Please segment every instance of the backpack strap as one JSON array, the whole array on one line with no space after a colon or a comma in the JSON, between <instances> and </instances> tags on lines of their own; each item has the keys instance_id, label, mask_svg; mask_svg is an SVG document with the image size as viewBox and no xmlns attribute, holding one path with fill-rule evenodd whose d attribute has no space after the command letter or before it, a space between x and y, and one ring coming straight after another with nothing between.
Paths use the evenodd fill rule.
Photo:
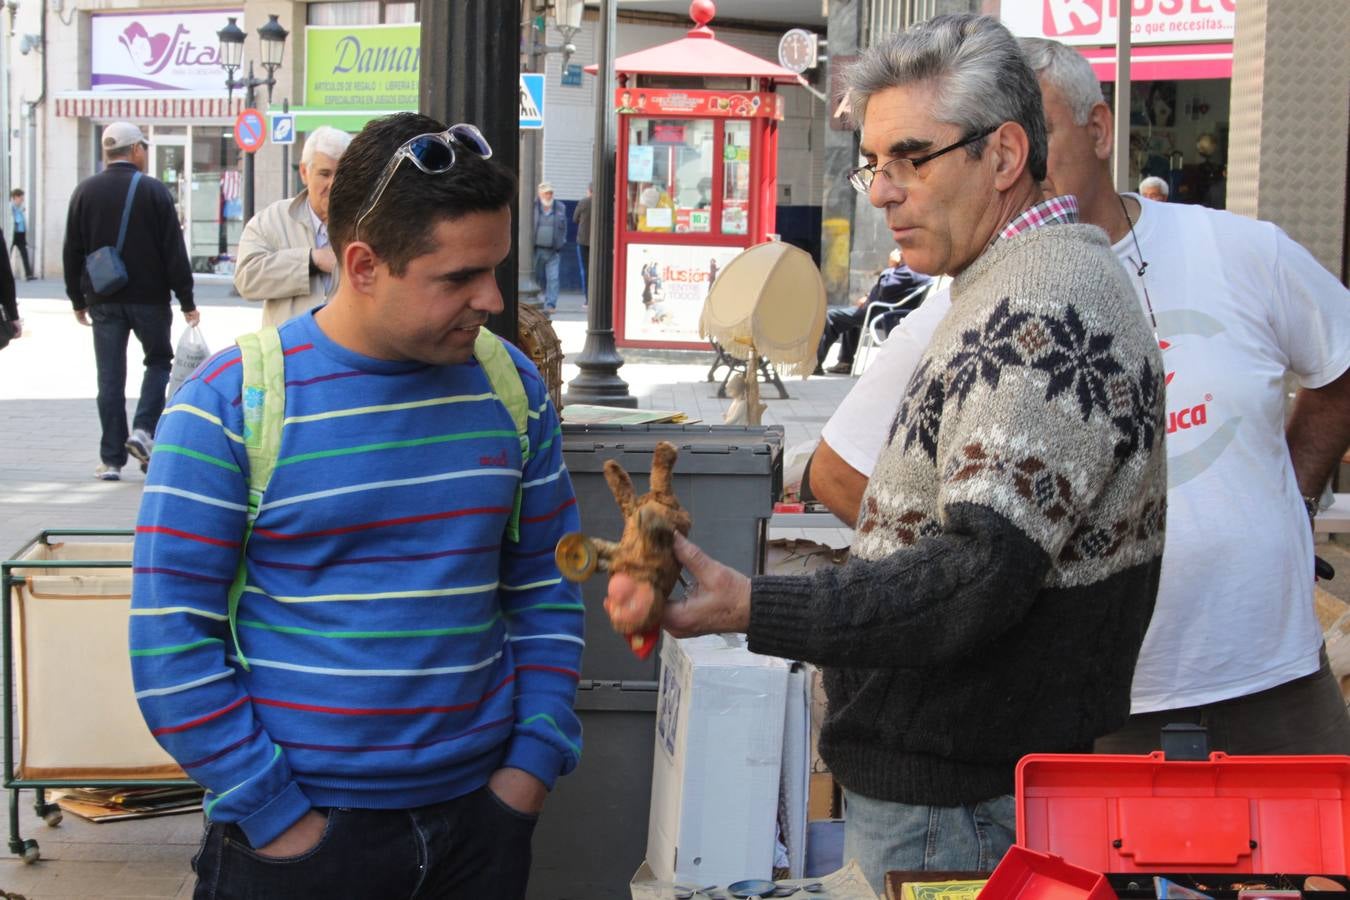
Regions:
<instances>
[{"instance_id":1,"label":"backpack strap","mask_svg":"<svg viewBox=\"0 0 1350 900\"><path fill-rule=\"evenodd\" d=\"M139 171L135 171L131 180L124 204L116 246L116 250L120 257L124 243L127 231L135 193L143 174Z\"/></svg>"},{"instance_id":2,"label":"backpack strap","mask_svg":"<svg viewBox=\"0 0 1350 900\"><path fill-rule=\"evenodd\" d=\"M248 511L238 566L228 596L228 620L236 654L243 669L250 669L238 639L237 624L238 605L247 583L246 552L260 508L263 495L269 483L278 459L285 411L284 355L277 328L271 325L256 332L240 336L237 341L240 350L243 380L241 394L244 423L244 443L249 464Z\"/></svg>"},{"instance_id":3,"label":"backpack strap","mask_svg":"<svg viewBox=\"0 0 1350 900\"><path fill-rule=\"evenodd\" d=\"M494 393L510 415L519 437L522 459L522 469L532 456L528 437L529 403L520 375L501 338L482 326L475 341L474 355L485 372ZM520 537L519 525L523 493L523 476L517 486L511 515L507 525L507 536L513 542L519 543Z\"/></svg>"}]
</instances>

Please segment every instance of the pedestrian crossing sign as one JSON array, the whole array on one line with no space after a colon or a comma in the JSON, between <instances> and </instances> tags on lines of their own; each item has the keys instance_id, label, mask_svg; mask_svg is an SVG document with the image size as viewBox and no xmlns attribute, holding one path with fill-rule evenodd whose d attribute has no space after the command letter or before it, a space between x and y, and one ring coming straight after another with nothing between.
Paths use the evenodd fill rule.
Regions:
<instances>
[{"instance_id":1,"label":"pedestrian crossing sign","mask_svg":"<svg viewBox=\"0 0 1350 900\"><path fill-rule=\"evenodd\" d=\"M544 128L544 117L545 99L544 92L545 76L541 73L521 73L519 85L519 129L539 129Z\"/></svg>"}]
</instances>

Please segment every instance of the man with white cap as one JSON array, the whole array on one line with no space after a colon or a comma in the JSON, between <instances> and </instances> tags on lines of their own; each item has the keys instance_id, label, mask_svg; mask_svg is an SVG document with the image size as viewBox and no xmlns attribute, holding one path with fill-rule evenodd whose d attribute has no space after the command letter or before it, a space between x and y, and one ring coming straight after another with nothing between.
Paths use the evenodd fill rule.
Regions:
<instances>
[{"instance_id":1,"label":"man with white cap","mask_svg":"<svg viewBox=\"0 0 1350 900\"><path fill-rule=\"evenodd\" d=\"M70 199L63 251L64 279L78 322L92 326L98 379L98 406L102 430L100 462L94 473L99 480L117 481L130 454L146 469L153 444L153 434L163 408L172 360L170 291L174 294L189 326L200 320L193 299L193 278L174 200L163 183L147 175L148 143L139 127L127 122L114 122L104 129L101 140L105 170L79 183ZM130 434L127 423L125 394L127 342L133 332L143 348L145 369ZM86 262L97 250L105 262L113 249L126 271L109 276L103 267L92 273Z\"/></svg>"},{"instance_id":2,"label":"man with white cap","mask_svg":"<svg viewBox=\"0 0 1350 900\"><path fill-rule=\"evenodd\" d=\"M332 286L337 259L327 237L329 195L340 158L351 141L351 135L330 126L319 126L305 139L299 170L305 189L293 198L276 201L257 213L246 225L240 240L234 279L235 288L244 299L263 302L263 325L276 325L323 304Z\"/></svg>"},{"instance_id":3,"label":"man with white cap","mask_svg":"<svg viewBox=\"0 0 1350 900\"><path fill-rule=\"evenodd\" d=\"M568 219L565 205L554 197L554 189L550 182L545 181L538 184L538 195L534 207L534 245L533 266L535 280L543 293L546 314L551 317L556 310L559 292L560 264L560 252L566 241Z\"/></svg>"}]
</instances>

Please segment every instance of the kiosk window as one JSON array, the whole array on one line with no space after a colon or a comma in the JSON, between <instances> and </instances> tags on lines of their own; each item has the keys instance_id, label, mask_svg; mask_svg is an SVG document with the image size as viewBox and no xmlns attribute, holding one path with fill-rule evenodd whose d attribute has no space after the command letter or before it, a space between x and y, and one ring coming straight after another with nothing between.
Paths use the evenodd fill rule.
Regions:
<instances>
[{"instance_id":1,"label":"kiosk window","mask_svg":"<svg viewBox=\"0 0 1350 900\"><path fill-rule=\"evenodd\" d=\"M750 195L751 126L747 121L727 120L725 127L722 155L724 173L721 231L725 234L746 234L748 230Z\"/></svg>"},{"instance_id":2,"label":"kiosk window","mask_svg":"<svg viewBox=\"0 0 1350 900\"><path fill-rule=\"evenodd\" d=\"M628 158L627 163L628 227L629 231L660 232L708 232L712 230L713 171L715 148L715 125L712 121L693 119L658 119L633 117L628 119Z\"/></svg>"}]
</instances>

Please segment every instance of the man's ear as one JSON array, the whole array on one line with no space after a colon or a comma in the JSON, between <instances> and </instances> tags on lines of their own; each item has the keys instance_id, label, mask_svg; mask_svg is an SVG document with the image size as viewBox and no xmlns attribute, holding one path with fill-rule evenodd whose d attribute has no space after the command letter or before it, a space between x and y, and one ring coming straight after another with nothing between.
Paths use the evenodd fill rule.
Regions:
<instances>
[{"instance_id":1,"label":"man's ear","mask_svg":"<svg viewBox=\"0 0 1350 900\"><path fill-rule=\"evenodd\" d=\"M1007 190L1013 186L1025 170L1029 153L1029 140L1022 126L1016 122L1006 121L987 138L988 143L985 152L992 155L995 164L994 175L994 188L1000 191Z\"/></svg>"},{"instance_id":2,"label":"man's ear","mask_svg":"<svg viewBox=\"0 0 1350 900\"><path fill-rule=\"evenodd\" d=\"M306 187L308 187L309 173L309 168L307 163L301 162L298 167L299 174L302 184Z\"/></svg>"},{"instance_id":3,"label":"man's ear","mask_svg":"<svg viewBox=\"0 0 1350 900\"><path fill-rule=\"evenodd\" d=\"M368 243L353 240L343 248L342 256L339 260L342 266L342 281L350 285L359 292L365 294L371 293L376 278L380 260Z\"/></svg>"},{"instance_id":4,"label":"man's ear","mask_svg":"<svg viewBox=\"0 0 1350 900\"><path fill-rule=\"evenodd\" d=\"M1100 160L1105 161L1111 158L1114 148L1114 117L1110 109L1105 102L1098 102L1092 107L1087 124L1088 133L1091 140L1096 157Z\"/></svg>"}]
</instances>

